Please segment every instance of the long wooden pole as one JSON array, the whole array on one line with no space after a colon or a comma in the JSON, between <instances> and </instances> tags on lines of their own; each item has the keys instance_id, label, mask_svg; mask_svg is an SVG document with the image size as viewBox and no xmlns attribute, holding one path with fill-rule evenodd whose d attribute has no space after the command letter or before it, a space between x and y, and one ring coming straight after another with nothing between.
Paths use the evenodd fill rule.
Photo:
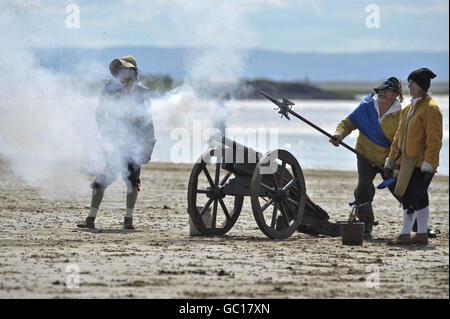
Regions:
<instances>
[{"instance_id":1,"label":"long wooden pole","mask_svg":"<svg viewBox=\"0 0 450 319\"><path fill-rule=\"evenodd\" d=\"M327 132L300 115L288 108L288 112L292 114L294 116L298 118L314 128L330 138L336 140L336 138L332 135ZM379 169L379 170L384 171L384 167L380 166L370 159L363 155L359 152L345 143L339 140L338 139L339 144L363 158L372 165Z\"/></svg>"},{"instance_id":2,"label":"long wooden pole","mask_svg":"<svg viewBox=\"0 0 450 319\"><path fill-rule=\"evenodd\" d=\"M294 116L303 121L323 134L327 136L332 139L336 140L335 137L316 125L300 115L291 109L285 102L285 99L282 103L272 97L263 91L259 90L262 95L263 95L280 107L285 114L286 111ZM339 140L338 139L339 144L361 157L378 169L382 172L384 171L384 167L381 166L376 163L345 143ZM289 103L293 104L292 102Z\"/></svg>"}]
</instances>

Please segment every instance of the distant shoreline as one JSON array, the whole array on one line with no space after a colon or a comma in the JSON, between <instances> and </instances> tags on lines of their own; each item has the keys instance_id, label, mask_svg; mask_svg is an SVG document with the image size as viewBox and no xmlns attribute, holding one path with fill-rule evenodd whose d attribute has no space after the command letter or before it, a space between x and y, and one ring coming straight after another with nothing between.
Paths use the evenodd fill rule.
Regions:
<instances>
[{"instance_id":1,"label":"distant shoreline","mask_svg":"<svg viewBox=\"0 0 450 319\"><path fill-rule=\"evenodd\" d=\"M367 82L321 81L311 82L306 80L302 81L280 81L264 78L259 79L240 79L235 83L230 81L216 82L207 80L191 83L196 91L201 96L208 98L231 99L261 99L265 98L255 89L261 89L277 97L284 97L290 99L322 99L345 100L353 100L358 99L358 95L365 95L381 83L377 82ZM164 93L183 84L183 80L174 79L168 75L141 75L141 81L155 92ZM431 85L430 91L434 94L449 94L449 82L436 82ZM405 95L409 94L407 84L403 82L403 92Z\"/></svg>"},{"instance_id":2,"label":"distant shoreline","mask_svg":"<svg viewBox=\"0 0 450 319\"><path fill-rule=\"evenodd\" d=\"M365 82L327 81L320 81L312 83L312 84L324 90L335 92L357 95L365 94L373 88L379 85L381 83L371 81ZM449 94L449 81L437 81L432 83L431 82L430 92L434 94ZM403 89L403 93L406 95L410 93L407 87L407 83L404 81L402 81Z\"/></svg>"}]
</instances>

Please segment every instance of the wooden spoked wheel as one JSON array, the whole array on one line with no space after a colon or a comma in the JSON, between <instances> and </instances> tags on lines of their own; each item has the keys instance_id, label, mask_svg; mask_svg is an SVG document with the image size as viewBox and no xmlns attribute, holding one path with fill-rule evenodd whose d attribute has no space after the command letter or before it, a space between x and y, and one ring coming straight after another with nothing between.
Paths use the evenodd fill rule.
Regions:
<instances>
[{"instance_id":1,"label":"wooden spoked wheel","mask_svg":"<svg viewBox=\"0 0 450 319\"><path fill-rule=\"evenodd\" d=\"M222 235L228 232L233 226L238 218L242 208L244 196L236 195L227 195L224 191L224 186L232 177L233 173L221 168L221 164L220 157L216 156L214 149L210 149L203 154L194 165L191 172L189 181L187 197L188 201L188 214L190 215L192 222L199 232L205 235Z\"/></svg>"},{"instance_id":2,"label":"wooden spoked wheel","mask_svg":"<svg viewBox=\"0 0 450 319\"><path fill-rule=\"evenodd\" d=\"M292 235L298 227L305 209L306 194L306 190L304 178L300 165L294 156L290 153L284 150L274 150L267 153L258 163L252 177L251 186L251 201L253 213L258 226L264 234L273 239L285 239Z\"/></svg>"}]
</instances>

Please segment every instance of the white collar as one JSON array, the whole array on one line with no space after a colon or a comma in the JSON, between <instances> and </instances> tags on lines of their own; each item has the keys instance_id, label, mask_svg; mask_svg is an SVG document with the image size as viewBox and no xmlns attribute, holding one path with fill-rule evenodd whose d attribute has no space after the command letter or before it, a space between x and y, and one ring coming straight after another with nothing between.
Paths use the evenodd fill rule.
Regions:
<instances>
[{"instance_id":1,"label":"white collar","mask_svg":"<svg viewBox=\"0 0 450 319\"><path fill-rule=\"evenodd\" d=\"M412 106L410 114L411 115L413 114L415 110L415 106L417 103L418 102L426 98L423 97L418 97L411 100L411 102ZM428 97L428 96L429 95L425 96Z\"/></svg>"},{"instance_id":2,"label":"white collar","mask_svg":"<svg viewBox=\"0 0 450 319\"><path fill-rule=\"evenodd\" d=\"M379 111L379 106L378 97L377 95L373 97L374 101L374 105L377 112L379 124L380 122L380 125L383 120L388 114L395 113L401 110L401 104L399 100L397 99L395 99L395 100L389 108L381 117L379 116L380 112Z\"/></svg>"},{"instance_id":3,"label":"white collar","mask_svg":"<svg viewBox=\"0 0 450 319\"><path fill-rule=\"evenodd\" d=\"M414 107L417 102L422 99L422 97L418 97L413 99L412 100L412 106Z\"/></svg>"}]
</instances>

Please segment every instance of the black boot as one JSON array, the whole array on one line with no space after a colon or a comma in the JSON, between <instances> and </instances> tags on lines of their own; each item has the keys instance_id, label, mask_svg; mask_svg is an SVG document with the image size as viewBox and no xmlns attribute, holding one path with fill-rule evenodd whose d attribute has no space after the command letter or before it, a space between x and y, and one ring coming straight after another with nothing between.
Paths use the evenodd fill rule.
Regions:
<instances>
[{"instance_id":1,"label":"black boot","mask_svg":"<svg viewBox=\"0 0 450 319\"><path fill-rule=\"evenodd\" d=\"M133 221L132 217L127 218L126 216L124 219L124 229L135 229L135 227L133 225Z\"/></svg>"},{"instance_id":2,"label":"black boot","mask_svg":"<svg viewBox=\"0 0 450 319\"><path fill-rule=\"evenodd\" d=\"M96 217L87 217L86 220L78 224L77 223L77 227L81 228L85 228L94 229L95 227L95 222L94 224L95 218Z\"/></svg>"},{"instance_id":3,"label":"black boot","mask_svg":"<svg viewBox=\"0 0 450 319\"><path fill-rule=\"evenodd\" d=\"M363 235L364 239L372 239L373 222L364 222L365 226L364 229L364 233Z\"/></svg>"},{"instance_id":4,"label":"black boot","mask_svg":"<svg viewBox=\"0 0 450 319\"><path fill-rule=\"evenodd\" d=\"M359 220L359 221L364 222L365 226L364 229L364 239L372 239L372 233L374 222L374 216L372 208L371 202L370 202L358 207L357 212L357 216Z\"/></svg>"}]
</instances>

